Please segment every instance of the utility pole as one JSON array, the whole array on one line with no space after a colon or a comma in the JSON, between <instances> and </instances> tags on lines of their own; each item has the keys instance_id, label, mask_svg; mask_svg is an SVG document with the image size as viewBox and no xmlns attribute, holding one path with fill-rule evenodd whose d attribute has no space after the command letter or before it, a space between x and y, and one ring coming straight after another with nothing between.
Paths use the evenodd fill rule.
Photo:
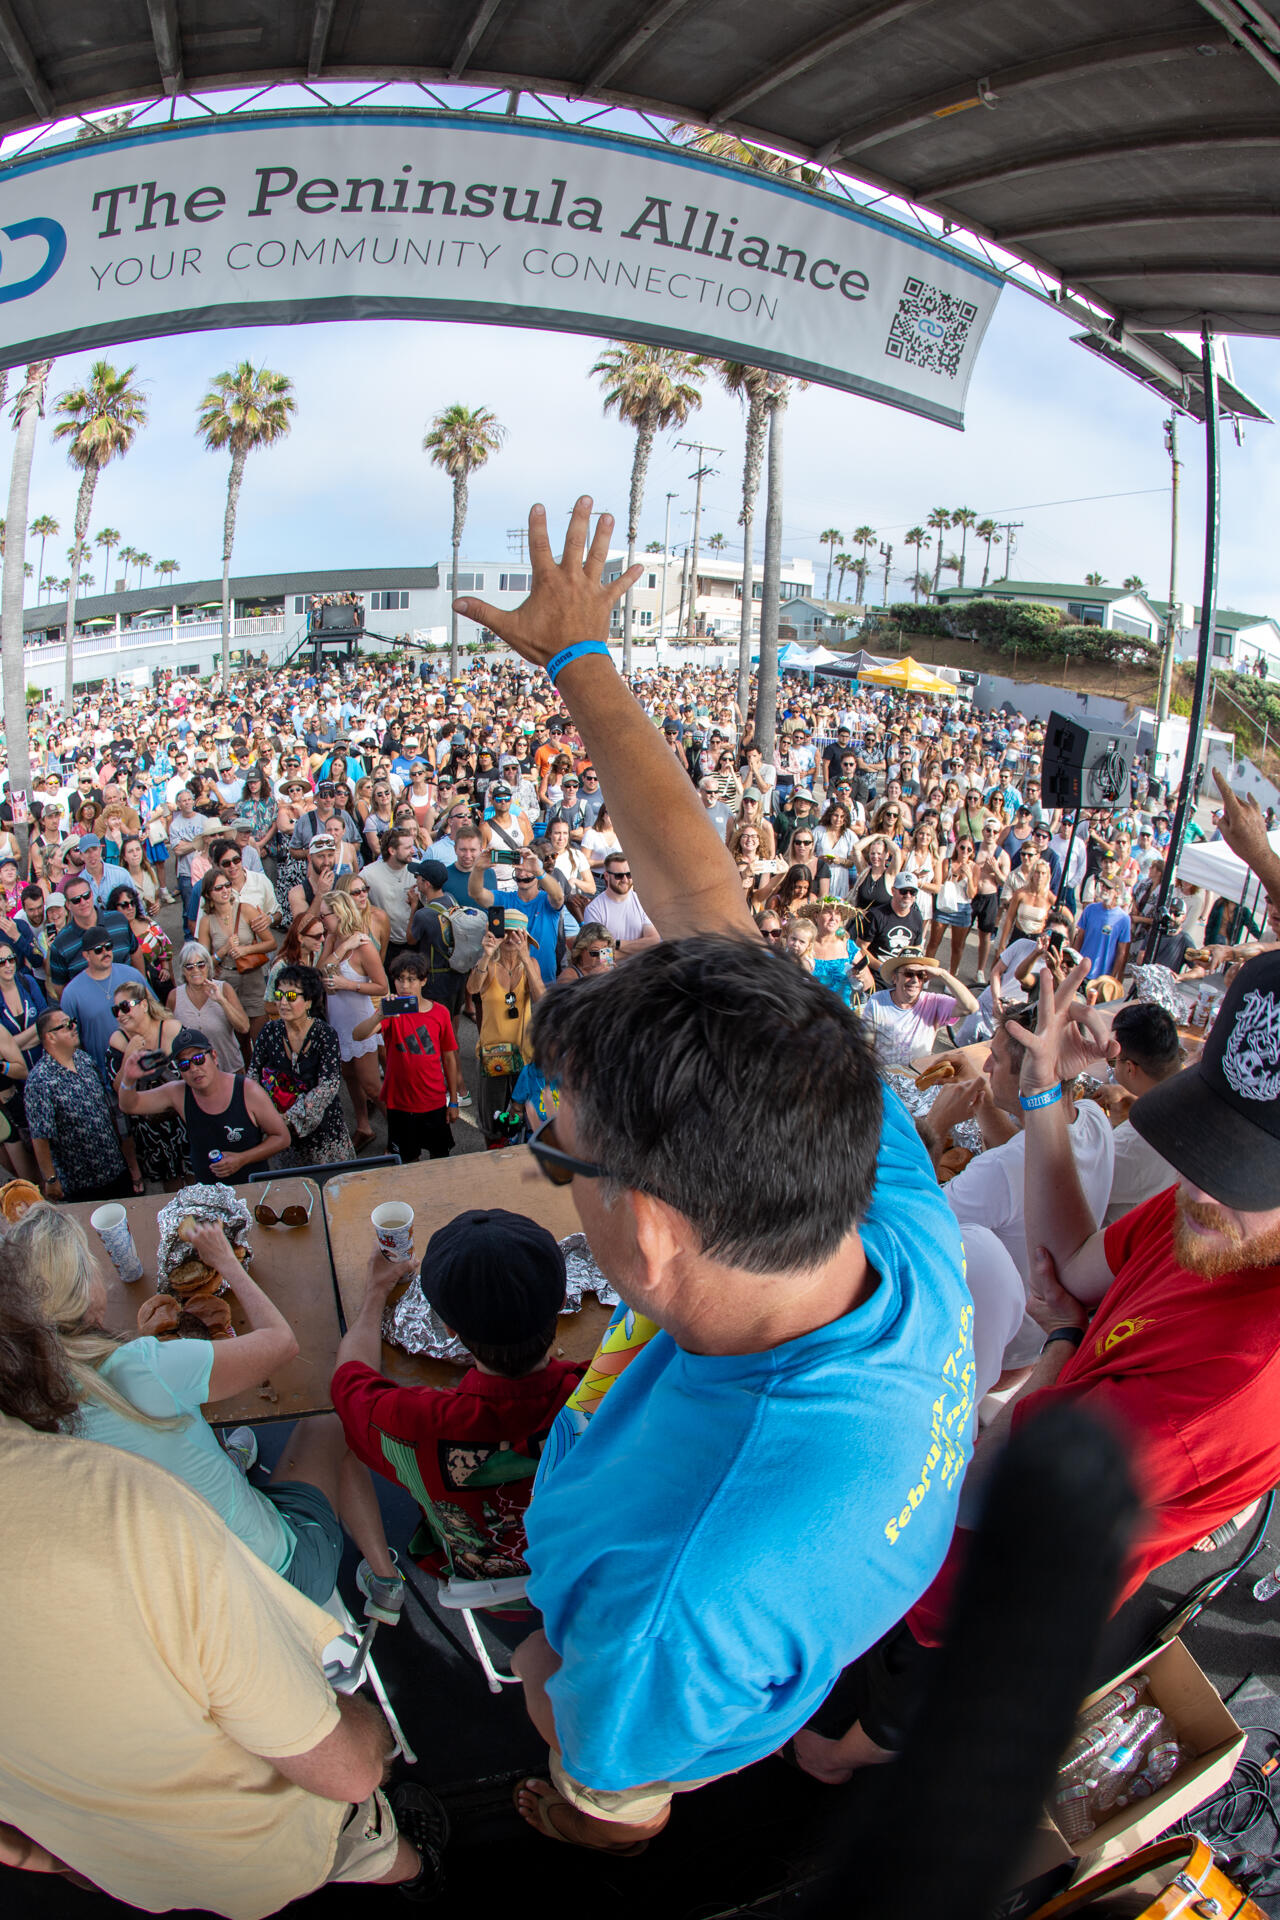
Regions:
<instances>
[{"instance_id":1,"label":"utility pole","mask_svg":"<svg viewBox=\"0 0 1280 1920\"><path fill-rule=\"evenodd\" d=\"M879 554L884 563L882 599L882 608L887 610L889 598L890 569L894 550L892 544L880 544L879 549Z\"/></svg>"},{"instance_id":2,"label":"utility pole","mask_svg":"<svg viewBox=\"0 0 1280 1920\"><path fill-rule=\"evenodd\" d=\"M1023 528L1024 523L998 523L1003 529L1006 539L1006 563L1002 579L1008 580L1011 560L1016 546L1015 533Z\"/></svg>"},{"instance_id":3,"label":"utility pole","mask_svg":"<svg viewBox=\"0 0 1280 1920\"><path fill-rule=\"evenodd\" d=\"M696 614L697 576L702 488L704 478L714 476L719 470L704 464L704 456L708 453L723 453L723 449L710 447L702 443L680 441L679 445L695 452L698 458L698 465L694 473L688 476L696 481L691 553L691 578L689 608L690 637L696 637Z\"/></svg>"},{"instance_id":4,"label":"utility pole","mask_svg":"<svg viewBox=\"0 0 1280 1920\"><path fill-rule=\"evenodd\" d=\"M511 554L518 557L523 565L528 563L528 537L527 528L521 527L507 530L508 549Z\"/></svg>"},{"instance_id":5,"label":"utility pole","mask_svg":"<svg viewBox=\"0 0 1280 1920\"><path fill-rule=\"evenodd\" d=\"M1170 558L1168 599L1169 603L1161 662L1157 706L1157 749L1159 728L1169 715L1173 666L1178 626L1178 615L1176 602L1181 464L1178 456L1177 435L1177 417L1174 413L1164 422L1165 446L1171 460L1171 507Z\"/></svg>"},{"instance_id":6,"label":"utility pole","mask_svg":"<svg viewBox=\"0 0 1280 1920\"><path fill-rule=\"evenodd\" d=\"M671 503L678 495L674 492L667 492L663 550L663 562L661 580L660 605L658 620L658 631L655 637L655 665L660 653L660 644L665 635L665 620L666 614Z\"/></svg>"}]
</instances>

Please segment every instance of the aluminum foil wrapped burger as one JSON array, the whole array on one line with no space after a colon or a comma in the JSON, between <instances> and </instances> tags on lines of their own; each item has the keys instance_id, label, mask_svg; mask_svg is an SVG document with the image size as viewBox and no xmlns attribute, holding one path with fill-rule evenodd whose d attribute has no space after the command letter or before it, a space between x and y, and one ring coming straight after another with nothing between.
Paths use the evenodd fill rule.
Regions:
<instances>
[{"instance_id":1,"label":"aluminum foil wrapped burger","mask_svg":"<svg viewBox=\"0 0 1280 1920\"><path fill-rule=\"evenodd\" d=\"M251 1216L247 1204L227 1187L210 1182L183 1187L157 1215L159 1233L157 1285L158 1292L186 1291L181 1282L175 1289L172 1278L182 1270L189 1270L194 1262L200 1264L186 1235L190 1225L220 1224L238 1259L246 1265L249 1257ZM214 1291L226 1292L226 1283L222 1281Z\"/></svg>"}]
</instances>

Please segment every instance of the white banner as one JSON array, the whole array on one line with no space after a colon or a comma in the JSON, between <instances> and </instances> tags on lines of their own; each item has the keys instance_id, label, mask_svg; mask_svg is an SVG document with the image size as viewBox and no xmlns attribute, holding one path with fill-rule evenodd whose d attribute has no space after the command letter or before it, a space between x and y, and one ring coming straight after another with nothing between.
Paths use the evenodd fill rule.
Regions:
<instances>
[{"instance_id":1,"label":"white banner","mask_svg":"<svg viewBox=\"0 0 1280 1920\"><path fill-rule=\"evenodd\" d=\"M412 112L348 112L253 116L179 125L61 149L0 168L0 366L161 334L236 325L396 316L473 320L645 341L776 369L960 426L971 369L1001 287L999 277L952 249L828 195L679 150L610 135Z\"/></svg>"}]
</instances>

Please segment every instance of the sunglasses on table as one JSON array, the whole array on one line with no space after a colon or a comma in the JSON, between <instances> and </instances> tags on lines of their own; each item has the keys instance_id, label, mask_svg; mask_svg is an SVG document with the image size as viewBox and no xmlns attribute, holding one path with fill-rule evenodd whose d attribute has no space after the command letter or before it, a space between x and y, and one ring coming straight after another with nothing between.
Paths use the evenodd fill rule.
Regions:
<instances>
[{"instance_id":1,"label":"sunglasses on table","mask_svg":"<svg viewBox=\"0 0 1280 1920\"><path fill-rule=\"evenodd\" d=\"M530 1138L529 1147L540 1172L551 1184L561 1187L570 1185L575 1175L586 1178L608 1178L608 1169L602 1165L580 1159L565 1152L554 1143L551 1130L555 1123L553 1118L542 1124Z\"/></svg>"},{"instance_id":2,"label":"sunglasses on table","mask_svg":"<svg viewBox=\"0 0 1280 1920\"><path fill-rule=\"evenodd\" d=\"M304 1207L296 1203L285 1206L278 1212L264 1203L274 1183L268 1182L261 1201L254 1206L254 1218L265 1226L280 1225L289 1228L296 1228L309 1223L315 1199L314 1191L308 1189L308 1204Z\"/></svg>"},{"instance_id":3,"label":"sunglasses on table","mask_svg":"<svg viewBox=\"0 0 1280 1920\"><path fill-rule=\"evenodd\" d=\"M202 1065L212 1057L207 1051L200 1050L187 1053L173 1062L179 1074L184 1074L194 1067Z\"/></svg>"}]
</instances>

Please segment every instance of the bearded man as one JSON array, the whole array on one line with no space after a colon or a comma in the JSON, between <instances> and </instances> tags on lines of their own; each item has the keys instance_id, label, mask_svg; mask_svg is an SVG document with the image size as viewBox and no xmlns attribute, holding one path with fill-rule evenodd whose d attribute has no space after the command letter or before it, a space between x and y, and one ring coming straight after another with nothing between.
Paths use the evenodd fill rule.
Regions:
<instances>
[{"instance_id":1,"label":"bearded man","mask_svg":"<svg viewBox=\"0 0 1280 1920\"><path fill-rule=\"evenodd\" d=\"M1072 1149L1063 1087L1119 1055L1104 1014L1075 998L1089 968L1078 967L1050 993L1042 987L1034 1032L1011 1019L1003 1031L1022 1053L1017 1073L1025 1139L1025 1208L1030 1312L1046 1334L1040 1358L1024 1385L982 1436L969 1479L981 1477L1004 1433L1056 1397L1071 1397L1113 1422L1126 1437L1145 1512L1130 1551L1118 1607L1152 1572L1192 1547L1222 1545L1255 1502L1280 1481L1280 982L1280 952L1270 951L1244 964L1224 998L1199 1062L1164 1080L1136 1101L1129 1116L1136 1131L1171 1166L1175 1182L1100 1232L1083 1192ZM795 1737L795 1755L806 1770L833 1785L898 1751L942 1638L968 1537L963 1499L960 1525L943 1569L924 1597L866 1659L869 1706L839 1740L806 1729Z\"/></svg>"}]
</instances>

